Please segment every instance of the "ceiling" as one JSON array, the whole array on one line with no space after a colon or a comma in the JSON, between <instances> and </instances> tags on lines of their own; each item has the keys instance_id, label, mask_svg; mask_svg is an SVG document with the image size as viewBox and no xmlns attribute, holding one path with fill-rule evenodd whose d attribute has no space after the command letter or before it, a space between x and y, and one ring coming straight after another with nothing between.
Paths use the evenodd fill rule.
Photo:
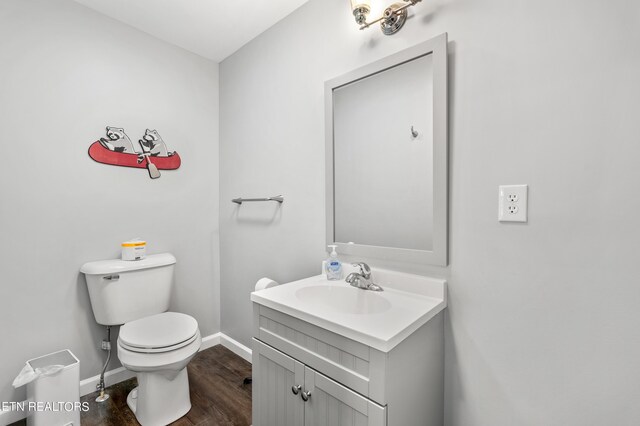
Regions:
<instances>
[{"instance_id":1,"label":"ceiling","mask_svg":"<svg viewBox=\"0 0 640 426\"><path fill-rule=\"evenodd\" d=\"M308 1L307 0L134 0L74 0L77 2L165 41L215 61L220 62L255 37Z\"/></svg>"}]
</instances>

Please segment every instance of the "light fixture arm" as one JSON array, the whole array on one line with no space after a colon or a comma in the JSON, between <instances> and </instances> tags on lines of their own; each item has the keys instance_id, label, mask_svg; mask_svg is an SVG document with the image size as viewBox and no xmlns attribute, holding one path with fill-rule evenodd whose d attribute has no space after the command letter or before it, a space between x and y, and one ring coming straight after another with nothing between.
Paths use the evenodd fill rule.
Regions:
<instances>
[{"instance_id":1,"label":"light fixture arm","mask_svg":"<svg viewBox=\"0 0 640 426\"><path fill-rule=\"evenodd\" d=\"M364 30L374 24L380 22L381 28L385 35L392 35L401 29L405 22L407 17L407 9L423 0L404 0L406 4L399 3L395 3L385 9L382 16L368 23L365 19L364 22L358 22L360 25L360 30ZM363 16L366 19L366 15Z\"/></svg>"}]
</instances>

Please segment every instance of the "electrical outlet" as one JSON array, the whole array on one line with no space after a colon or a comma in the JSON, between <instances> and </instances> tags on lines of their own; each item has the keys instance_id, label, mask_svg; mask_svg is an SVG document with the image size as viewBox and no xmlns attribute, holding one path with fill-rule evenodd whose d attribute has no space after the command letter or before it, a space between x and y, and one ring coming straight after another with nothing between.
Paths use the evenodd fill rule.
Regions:
<instances>
[{"instance_id":1,"label":"electrical outlet","mask_svg":"<svg viewBox=\"0 0 640 426\"><path fill-rule=\"evenodd\" d=\"M499 204L498 219L502 222L527 222L527 207L528 185L501 185L499 188Z\"/></svg>"}]
</instances>

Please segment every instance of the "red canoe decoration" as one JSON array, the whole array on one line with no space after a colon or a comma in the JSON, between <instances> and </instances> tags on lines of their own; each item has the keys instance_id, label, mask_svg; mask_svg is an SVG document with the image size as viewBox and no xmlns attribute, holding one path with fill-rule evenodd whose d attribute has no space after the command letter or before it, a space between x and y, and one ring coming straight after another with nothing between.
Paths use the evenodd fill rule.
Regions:
<instances>
[{"instance_id":1,"label":"red canoe decoration","mask_svg":"<svg viewBox=\"0 0 640 426\"><path fill-rule=\"evenodd\" d=\"M174 170L179 168L181 164L181 159L176 151L171 155L166 157L162 156L152 156L148 157L142 154L136 154L112 151L102 145L99 141L95 141L89 148L88 155L97 162L110 165L145 169L147 166L147 157L160 170Z\"/></svg>"}]
</instances>

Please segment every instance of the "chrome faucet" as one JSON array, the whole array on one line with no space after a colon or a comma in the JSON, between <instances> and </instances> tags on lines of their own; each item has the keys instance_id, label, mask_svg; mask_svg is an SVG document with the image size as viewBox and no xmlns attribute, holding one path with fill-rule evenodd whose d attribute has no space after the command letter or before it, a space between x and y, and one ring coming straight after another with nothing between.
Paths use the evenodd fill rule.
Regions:
<instances>
[{"instance_id":1,"label":"chrome faucet","mask_svg":"<svg viewBox=\"0 0 640 426\"><path fill-rule=\"evenodd\" d=\"M383 291L383 288L374 283L371 277L371 270L369 266L363 262L351 264L355 267L359 267L361 273L351 273L346 277L345 281L351 285L351 286L365 290L376 291Z\"/></svg>"}]
</instances>

